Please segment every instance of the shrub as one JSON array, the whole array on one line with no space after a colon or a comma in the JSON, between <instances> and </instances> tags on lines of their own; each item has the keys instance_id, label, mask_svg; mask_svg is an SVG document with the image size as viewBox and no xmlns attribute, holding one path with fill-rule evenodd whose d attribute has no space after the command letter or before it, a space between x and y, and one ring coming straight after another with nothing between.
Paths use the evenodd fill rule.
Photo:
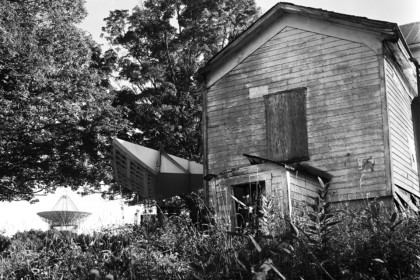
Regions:
<instances>
[{"instance_id":1,"label":"shrub","mask_svg":"<svg viewBox=\"0 0 420 280\"><path fill-rule=\"evenodd\" d=\"M408 279L418 279L420 275L420 226L418 217L390 212L383 204L375 200L367 202L359 209L336 209L326 199L325 193L321 193L307 221L293 223L272 210L269 199L264 198L260 208L258 230L245 228L238 232L226 232L225 228L210 216L212 222L201 228L187 215L163 215L160 221L152 219L142 226L127 225L119 229L107 229L88 235L64 234L53 231L30 231L17 234L9 239L0 236L0 244L5 244L2 255L2 276L7 279L87 279L93 270L100 279L212 279ZM326 184L323 191L329 191Z\"/></svg>"},{"instance_id":2,"label":"shrub","mask_svg":"<svg viewBox=\"0 0 420 280\"><path fill-rule=\"evenodd\" d=\"M8 249L11 244L11 240L10 238L0 234L0 254L4 252Z\"/></svg>"}]
</instances>

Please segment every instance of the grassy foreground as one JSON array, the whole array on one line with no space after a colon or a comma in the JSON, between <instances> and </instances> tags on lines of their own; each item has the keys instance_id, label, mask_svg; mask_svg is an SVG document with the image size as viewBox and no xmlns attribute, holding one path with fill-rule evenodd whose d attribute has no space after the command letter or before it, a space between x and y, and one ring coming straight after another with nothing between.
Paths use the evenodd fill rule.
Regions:
<instances>
[{"instance_id":1,"label":"grassy foreground","mask_svg":"<svg viewBox=\"0 0 420 280\"><path fill-rule=\"evenodd\" d=\"M265 199L263 204L255 215L259 220L258 228L249 226L234 232L229 232L218 217L206 210L198 200L193 207L186 204L171 206L169 214L145 221L143 226L127 225L121 229L105 230L89 235L64 234L52 231L45 232L33 231L18 233L11 238L0 236L0 279L420 279L420 221L418 217L404 213L392 213L377 201L366 202L360 209L334 209L329 203L319 199L317 205L311 205L314 211L303 219L292 221L273 211L269 199Z\"/></svg>"}]
</instances>

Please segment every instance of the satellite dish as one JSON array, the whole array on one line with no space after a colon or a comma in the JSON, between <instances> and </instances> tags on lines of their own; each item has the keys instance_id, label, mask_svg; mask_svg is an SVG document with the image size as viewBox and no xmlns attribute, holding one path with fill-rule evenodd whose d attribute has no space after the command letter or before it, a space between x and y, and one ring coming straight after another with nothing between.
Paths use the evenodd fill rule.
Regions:
<instances>
[{"instance_id":1,"label":"satellite dish","mask_svg":"<svg viewBox=\"0 0 420 280\"><path fill-rule=\"evenodd\" d=\"M84 221L91 213L79 211L73 202L68 195L63 195L58 201L51 211L38 212L37 215L41 217L41 219L49 224L51 229L56 229L62 231L75 231L79 227L80 223Z\"/></svg>"}]
</instances>

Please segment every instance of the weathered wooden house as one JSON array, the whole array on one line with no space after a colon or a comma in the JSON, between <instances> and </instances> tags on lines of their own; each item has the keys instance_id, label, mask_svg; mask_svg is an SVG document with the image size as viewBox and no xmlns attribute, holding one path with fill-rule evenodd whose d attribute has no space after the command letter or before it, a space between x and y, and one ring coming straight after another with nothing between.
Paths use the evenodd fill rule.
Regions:
<instances>
[{"instance_id":1,"label":"weathered wooden house","mask_svg":"<svg viewBox=\"0 0 420 280\"><path fill-rule=\"evenodd\" d=\"M204 174L208 178L207 195L219 213L233 216L237 210L231 195L244 196L259 191L274 199L279 209L289 213L304 208L305 202L313 199L319 187L317 176L331 182L330 201L358 201L362 199L378 197L391 205L395 200L398 206L410 206L415 210L419 200L420 105L416 102L418 93L418 66L397 24L279 2L237 38L213 57L202 70L207 85L203 100L204 153Z\"/></svg>"}]
</instances>

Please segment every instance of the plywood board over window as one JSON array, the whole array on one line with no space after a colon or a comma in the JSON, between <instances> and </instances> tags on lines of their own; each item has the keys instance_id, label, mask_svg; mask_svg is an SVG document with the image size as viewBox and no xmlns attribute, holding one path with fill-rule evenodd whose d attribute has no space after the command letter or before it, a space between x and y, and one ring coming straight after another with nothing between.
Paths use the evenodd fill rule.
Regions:
<instances>
[{"instance_id":1,"label":"plywood board over window","mask_svg":"<svg viewBox=\"0 0 420 280\"><path fill-rule=\"evenodd\" d=\"M298 88L292 90L284 91L264 96L265 102L267 130L267 139L268 157L272 160L284 162L297 162L309 159L308 148L307 122L306 119L306 88Z\"/></svg>"}]
</instances>

